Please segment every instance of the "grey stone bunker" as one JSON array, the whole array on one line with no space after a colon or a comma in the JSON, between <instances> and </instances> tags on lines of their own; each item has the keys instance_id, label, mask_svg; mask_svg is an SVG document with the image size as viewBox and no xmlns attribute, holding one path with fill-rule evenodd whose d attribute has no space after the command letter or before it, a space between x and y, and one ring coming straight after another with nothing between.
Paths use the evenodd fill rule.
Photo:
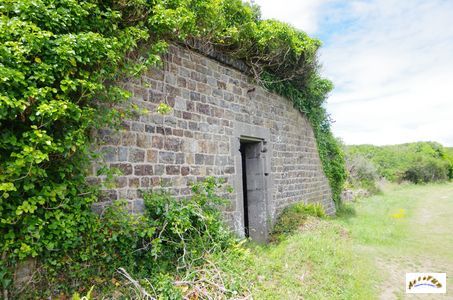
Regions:
<instances>
[{"instance_id":1,"label":"grey stone bunker","mask_svg":"<svg viewBox=\"0 0 453 300\"><path fill-rule=\"evenodd\" d=\"M306 203L322 203L327 213L332 214L335 210L329 185L321 164L312 127L306 117L287 99L269 92L255 84L242 63L209 51L194 51L184 46L172 45L164 58L163 67L148 70L141 78L126 82L125 87L133 93L131 101L147 112L124 122L123 130L100 130L97 134L97 144L105 163L122 171L122 175L117 177L115 188L103 190L103 195L96 206L99 210L113 200L126 199L132 212L140 212L143 208L142 191L166 186L177 198L190 195L189 183L207 176L222 177L235 191L227 196L230 202L224 212L225 219L239 236L247 236L259 242L265 242L280 211L289 204L302 201ZM156 109L160 103L165 103L172 107L172 111L166 115L157 114ZM104 178L92 176L90 180L98 183ZM93 175L98 166L93 165Z\"/></svg>"}]
</instances>

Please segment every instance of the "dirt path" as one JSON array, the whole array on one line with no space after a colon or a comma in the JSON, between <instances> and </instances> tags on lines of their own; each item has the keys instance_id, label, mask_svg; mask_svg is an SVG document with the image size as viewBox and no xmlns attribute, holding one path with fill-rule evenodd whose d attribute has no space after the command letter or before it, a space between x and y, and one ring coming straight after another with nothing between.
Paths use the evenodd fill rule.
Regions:
<instances>
[{"instance_id":1,"label":"dirt path","mask_svg":"<svg viewBox=\"0 0 453 300\"><path fill-rule=\"evenodd\" d=\"M397 203L401 205L408 204L405 228L405 233L399 241L391 246L377 247L368 247L368 251L375 256L375 262L383 277L383 284L379 287L381 299L453 299L453 184L447 185L418 187L407 191L407 198ZM404 289L405 283L405 274L411 272L432 272L447 273L447 295L406 294Z\"/></svg>"}]
</instances>

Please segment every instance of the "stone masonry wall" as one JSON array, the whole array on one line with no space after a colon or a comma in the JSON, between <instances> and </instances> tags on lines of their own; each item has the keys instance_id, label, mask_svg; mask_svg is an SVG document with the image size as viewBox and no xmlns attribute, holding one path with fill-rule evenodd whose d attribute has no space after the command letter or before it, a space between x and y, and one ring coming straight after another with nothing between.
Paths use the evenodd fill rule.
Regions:
<instances>
[{"instance_id":1,"label":"stone masonry wall","mask_svg":"<svg viewBox=\"0 0 453 300\"><path fill-rule=\"evenodd\" d=\"M244 73L201 54L173 44L165 58L165 65L159 69L151 69L139 79L126 83L127 88L133 93L132 101L149 112L125 122L122 131L100 130L97 143L106 163L121 170L123 174L116 178L116 188L105 190L97 209L114 199L128 199L132 211L142 211L141 191L166 186L176 195L182 197L190 194L189 183L210 175L222 177L236 190L230 197L231 203L225 210L225 215L238 233L243 232L242 176L239 137L257 134L259 138L265 139L266 146L269 150L266 154L266 180L268 216L272 224L279 211L287 205L298 201L322 203L330 214L335 211L328 182L323 172L312 128L304 115L296 109L290 101L282 97L268 92L258 86ZM163 116L155 112L160 102L168 103L173 109L170 114ZM92 177L90 181L99 182L103 177Z\"/></svg>"}]
</instances>

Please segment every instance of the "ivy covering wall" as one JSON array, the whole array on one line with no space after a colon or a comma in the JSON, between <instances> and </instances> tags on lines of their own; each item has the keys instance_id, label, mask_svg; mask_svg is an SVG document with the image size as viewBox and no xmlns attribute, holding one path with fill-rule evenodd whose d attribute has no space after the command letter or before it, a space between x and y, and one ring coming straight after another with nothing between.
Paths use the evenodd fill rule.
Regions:
<instances>
[{"instance_id":1,"label":"ivy covering wall","mask_svg":"<svg viewBox=\"0 0 453 300\"><path fill-rule=\"evenodd\" d=\"M193 38L212 45L235 58L243 60L252 70L257 81L268 88L292 100L295 106L306 114L313 125L323 166L337 201L345 176L342 153L330 130L330 121L323 104L333 85L329 81L320 77L316 57L320 42L282 22L261 19L258 7L244 3L240 0L130 0L112 1L90 0L1 0L0 5L0 229L0 249L3 264L54 252L62 252L80 247L83 235L93 229L90 206L96 199L96 188L85 184L86 167L92 157L89 149L91 128L114 125L133 111L134 107L118 109L116 104L127 101L129 94L118 85L125 78L138 75L144 70L159 63L168 43Z\"/></svg>"}]
</instances>

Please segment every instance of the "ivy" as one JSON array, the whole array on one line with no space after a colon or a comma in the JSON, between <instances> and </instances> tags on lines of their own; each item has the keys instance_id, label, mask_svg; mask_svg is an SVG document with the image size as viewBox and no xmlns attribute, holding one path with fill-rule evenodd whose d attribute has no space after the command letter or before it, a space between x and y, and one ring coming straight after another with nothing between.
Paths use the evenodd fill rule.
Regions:
<instances>
[{"instance_id":1,"label":"ivy","mask_svg":"<svg viewBox=\"0 0 453 300\"><path fill-rule=\"evenodd\" d=\"M322 105L332 85L318 75L316 57L320 42L286 24L272 20L261 20L259 8L236 0L128 0L122 1L76 0L2 0L0 5L0 249L2 260L1 280L8 283L10 279L4 269L28 257L38 257L48 262L56 263L69 251L80 248L85 237L94 234L98 217L91 212L91 204L97 200L97 188L86 184L87 168L92 157L90 150L90 133L93 128L116 125L135 108L117 104L126 102L130 94L121 88L121 83L130 76L138 76L146 69L159 63L168 43L196 39L211 45L233 57L242 60L250 67L256 79L268 88L291 99L296 107L306 113L314 128L323 165L337 200L344 177L342 154L330 131L329 118ZM97 253L83 250L84 260L96 257Z\"/></svg>"},{"instance_id":2,"label":"ivy","mask_svg":"<svg viewBox=\"0 0 453 300\"><path fill-rule=\"evenodd\" d=\"M80 246L84 236L90 231L95 217L91 211L91 204L97 199L96 188L87 185L85 179L91 155L89 149L91 128L116 123L118 117L126 114L106 108L125 100L129 94L116 86L115 82L136 71L140 67L158 62L164 45L158 40L143 54L143 59L131 59L129 53L150 39L149 30L140 20L130 21L132 16L120 11L115 5L93 1L18 1L4 0L0 5L0 195L0 250L2 257L12 265L17 261L29 257L41 257L46 253L63 253ZM144 7L142 1L128 1L129 11L136 11Z\"/></svg>"},{"instance_id":3,"label":"ivy","mask_svg":"<svg viewBox=\"0 0 453 300\"><path fill-rule=\"evenodd\" d=\"M329 181L332 191L334 201L338 207L340 204L340 197L346 177L345 162L344 154L340 143L333 135L330 128L331 121L327 112L323 105L328 94L333 88L332 84L329 80L321 78L318 74L312 74L308 79L303 90L296 88L291 82L279 81L277 77L266 72L262 77L263 83L265 87L293 101L295 107L305 114L309 120L313 128L323 169Z\"/></svg>"}]
</instances>

